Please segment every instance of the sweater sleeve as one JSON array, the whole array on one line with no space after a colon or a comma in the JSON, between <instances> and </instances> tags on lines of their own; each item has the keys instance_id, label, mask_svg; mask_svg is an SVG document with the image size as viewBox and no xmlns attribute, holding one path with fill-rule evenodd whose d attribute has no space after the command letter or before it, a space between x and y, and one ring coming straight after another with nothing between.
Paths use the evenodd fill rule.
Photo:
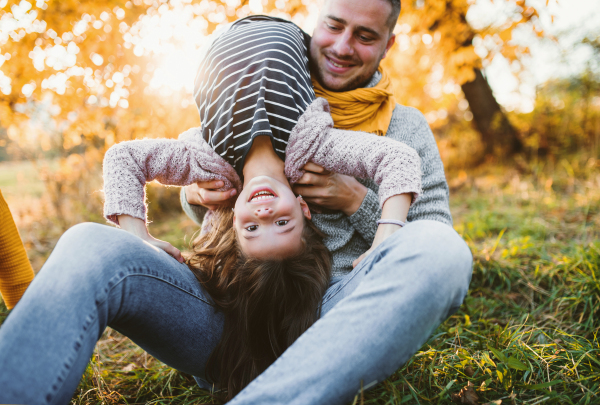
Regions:
<instances>
[{"instance_id":1,"label":"sweater sleeve","mask_svg":"<svg viewBox=\"0 0 600 405\"><path fill-rule=\"evenodd\" d=\"M187 200L184 187L182 187L180 193L180 202L184 211L188 216L190 218L198 225L202 225L204 217L208 210L208 208L200 205L190 204Z\"/></svg>"},{"instance_id":2,"label":"sweater sleeve","mask_svg":"<svg viewBox=\"0 0 600 405\"><path fill-rule=\"evenodd\" d=\"M452 218L449 206L449 192L443 165L434 136L423 114L415 108L397 105L386 137L405 143L415 149L421 158L423 175L422 180L423 193L417 202L411 206L407 217L408 221L426 220L435 220L452 226Z\"/></svg>"},{"instance_id":3,"label":"sweater sleeve","mask_svg":"<svg viewBox=\"0 0 600 405\"><path fill-rule=\"evenodd\" d=\"M301 168L309 161L313 162L331 171L356 177L373 179L379 186L379 202L381 207L389 197L400 194L413 193L413 203L421 193L421 169L419 155L414 149L401 142L362 132L334 129L327 102L323 99L316 99L301 117L291 134L286 153L286 174L293 184L302 176Z\"/></svg>"},{"instance_id":4,"label":"sweater sleeve","mask_svg":"<svg viewBox=\"0 0 600 405\"><path fill-rule=\"evenodd\" d=\"M199 128L193 128L181 134L178 140L170 139L149 139L123 142L115 145L108 150L105 156L103 165L105 198L104 215L108 220L118 224L117 216L123 214L146 220L145 189L146 182L156 180L165 185L185 186L198 181L222 180L224 184L222 191L234 187L240 192L241 182L236 172L224 159L211 149L201 136Z\"/></svg>"},{"instance_id":5,"label":"sweater sleeve","mask_svg":"<svg viewBox=\"0 0 600 405\"><path fill-rule=\"evenodd\" d=\"M376 222L381 218L382 212L378 202L378 196L372 189L367 188L368 191L359 208L356 212L348 217L348 219L354 228L364 240L373 242L378 226Z\"/></svg>"},{"instance_id":6,"label":"sweater sleeve","mask_svg":"<svg viewBox=\"0 0 600 405\"><path fill-rule=\"evenodd\" d=\"M8 309L12 309L20 299L35 276L28 258L23 244L8 206L0 191L0 293Z\"/></svg>"}]
</instances>

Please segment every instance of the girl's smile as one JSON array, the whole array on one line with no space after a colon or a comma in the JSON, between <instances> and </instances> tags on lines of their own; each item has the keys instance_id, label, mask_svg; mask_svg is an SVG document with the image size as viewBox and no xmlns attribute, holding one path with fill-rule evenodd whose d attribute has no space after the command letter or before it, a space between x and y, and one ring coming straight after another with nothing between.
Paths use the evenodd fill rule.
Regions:
<instances>
[{"instance_id":1,"label":"girl's smile","mask_svg":"<svg viewBox=\"0 0 600 405\"><path fill-rule=\"evenodd\" d=\"M311 219L307 204L300 197L296 197L288 184L285 184L270 176L257 176L248 181L235 204L233 220L241 250L248 256L256 258L275 258L289 256L300 250L302 246L301 236L303 231L305 218Z\"/></svg>"}]
</instances>

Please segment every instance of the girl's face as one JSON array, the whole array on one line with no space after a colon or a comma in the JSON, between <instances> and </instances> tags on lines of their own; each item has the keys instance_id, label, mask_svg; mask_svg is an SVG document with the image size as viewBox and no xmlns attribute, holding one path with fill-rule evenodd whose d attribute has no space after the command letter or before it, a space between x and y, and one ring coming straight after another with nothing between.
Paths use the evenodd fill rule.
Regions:
<instances>
[{"instance_id":1,"label":"girl's face","mask_svg":"<svg viewBox=\"0 0 600 405\"><path fill-rule=\"evenodd\" d=\"M302 246L301 237L304 226L304 218L310 219L311 215L308 206L300 197L296 197L288 185L268 176L260 176L252 179L247 183L237 199L234 210L234 224L241 249L247 256L259 259L279 259L291 256L298 253Z\"/></svg>"}]
</instances>

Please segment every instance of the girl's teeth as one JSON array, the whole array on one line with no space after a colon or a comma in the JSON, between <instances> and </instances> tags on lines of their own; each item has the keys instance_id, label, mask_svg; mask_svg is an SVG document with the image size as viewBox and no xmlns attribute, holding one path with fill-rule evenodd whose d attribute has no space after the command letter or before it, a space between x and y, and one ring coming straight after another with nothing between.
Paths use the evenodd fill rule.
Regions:
<instances>
[{"instance_id":1,"label":"girl's teeth","mask_svg":"<svg viewBox=\"0 0 600 405\"><path fill-rule=\"evenodd\" d=\"M274 198L274 197L271 193L265 192L259 192L250 200L253 201L259 201L266 200Z\"/></svg>"}]
</instances>

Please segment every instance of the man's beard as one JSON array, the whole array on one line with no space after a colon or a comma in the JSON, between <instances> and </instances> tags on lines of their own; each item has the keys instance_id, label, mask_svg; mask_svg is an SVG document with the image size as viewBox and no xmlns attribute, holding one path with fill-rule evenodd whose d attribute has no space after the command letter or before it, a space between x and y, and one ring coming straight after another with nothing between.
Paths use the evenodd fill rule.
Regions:
<instances>
[{"instance_id":1,"label":"man's beard","mask_svg":"<svg viewBox=\"0 0 600 405\"><path fill-rule=\"evenodd\" d=\"M340 88L333 89L328 86L324 80L325 68L318 65L316 58L310 58L310 68L312 73L318 81L325 89L336 92L343 92L353 90L362 87L368 83L378 69L381 58L380 58L372 71L368 71L363 74L351 79ZM337 59L342 61L355 62L354 60L347 60L346 58L342 58L334 54L331 55ZM325 59L328 55L321 52L321 53ZM358 61L358 63L362 63L362 61Z\"/></svg>"}]
</instances>

